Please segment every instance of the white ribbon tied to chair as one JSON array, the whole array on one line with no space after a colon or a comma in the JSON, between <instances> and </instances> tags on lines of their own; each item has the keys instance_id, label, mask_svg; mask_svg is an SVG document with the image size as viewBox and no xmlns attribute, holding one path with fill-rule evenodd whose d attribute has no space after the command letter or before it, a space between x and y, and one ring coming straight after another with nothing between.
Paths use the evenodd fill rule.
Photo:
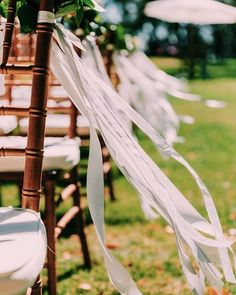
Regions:
<instances>
[{"instance_id":1,"label":"white ribbon tied to chair","mask_svg":"<svg viewBox=\"0 0 236 295\"><path fill-rule=\"evenodd\" d=\"M122 172L141 195L144 201L150 205L168 222L175 232L178 250L183 271L194 294L203 294L205 278L220 294L222 285L220 269L222 269L226 280L235 284L235 277L230 260L229 253L235 258L231 248L232 242L226 240L223 234L219 218L211 196L206 187L197 174L179 154L163 140L161 136L117 94L108 85L98 78L85 66L73 48L74 40L69 32L61 25L55 25L54 38L52 46L51 67L55 76L65 89L74 103L83 115L87 117L90 123L90 149L87 180L87 188L88 202L91 214L101 247L109 277L117 290L124 295L137 295L141 294L129 274L105 246L103 184L102 161L101 151L96 129L99 130L109 150L112 157ZM209 221L199 214L174 185L143 150L120 118L121 111L150 137L153 141L162 151L175 159L188 169L194 178L202 194L206 209L209 217ZM190 258L185 248L186 244L198 264L200 271L196 271L192 265Z\"/></svg>"},{"instance_id":2,"label":"white ribbon tied to chair","mask_svg":"<svg viewBox=\"0 0 236 295\"><path fill-rule=\"evenodd\" d=\"M5 19L2 18L0 21L0 63L2 62L3 44L4 37L5 33ZM5 80L4 75L0 74L0 96L4 95L5 93Z\"/></svg>"},{"instance_id":3,"label":"white ribbon tied to chair","mask_svg":"<svg viewBox=\"0 0 236 295\"><path fill-rule=\"evenodd\" d=\"M137 51L130 55L129 59L140 69L143 73L146 76L154 82L155 82L156 87L168 94L180 99L190 101L201 101L201 97L199 95L188 93L188 85L182 80L168 74L161 70L155 65L151 61L143 52Z\"/></svg>"},{"instance_id":4,"label":"white ribbon tied to chair","mask_svg":"<svg viewBox=\"0 0 236 295\"><path fill-rule=\"evenodd\" d=\"M207 107L212 108L223 108L227 105L226 102L221 101L212 99L208 100L203 99L200 95L196 94L189 93L186 85L183 81L168 74L156 67L144 53L140 51L141 52L136 52L131 55L130 59L136 67L137 66L141 71L144 75L153 81L158 89L161 90L175 98L188 101L196 102L200 102L204 103Z\"/></svg>"},{"instance_id":5,"label":"white ribbon tied to chair","mask_svg":"<svg viewBox=\"0 0 236 295\"><path fill-rule=\"evenodd\" d=\"M128 57L122 54L116 54L114 59L117 69L118 74L121 81L121 86L124 85L123 93L127 92L127 100L133 105L135 109L155 130L159 131L168 143L172 145L173 143L177 141L177 131L179 127L179 122L178 117L175 112L171 105L167 99L165 94L161 89L156 88L155 83L151 80L134 64L128 58Z\"/></svg>"},{"instance_id":6,"label":"white ribbon tied to chair","mask_svg":"<svg viewBox=\"0 0 236 295\"><path fill-rule=\"evenodd\" d=\"M82 62L92 70L94 74L96 74L98 78L99 77L105 82L112 87L112 83L107 73L104 62L102 56L102 55L97 44L96 43L95 38L94 38L90 36L86 38L88 39L83 40L83 45L86 51L82 51L81 58L82 58ZM149 204L144 202L141 197L140 199L139 197L141 204L141 208L143 212L146 219L150 220L158 218L159 216L152 208ZM122 111L119 115L121 116L123 121L126 122L127 127L132 133L132 124L128 117ZM123 82L122 85L124 84Z\"/></svg>"}]
</instances>

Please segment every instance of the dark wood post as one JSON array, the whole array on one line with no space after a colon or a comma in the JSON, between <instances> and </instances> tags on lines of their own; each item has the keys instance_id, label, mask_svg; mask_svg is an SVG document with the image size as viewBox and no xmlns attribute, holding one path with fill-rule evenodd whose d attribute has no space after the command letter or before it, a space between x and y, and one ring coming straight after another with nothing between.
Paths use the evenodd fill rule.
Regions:
<instances>
[{"instance_id":1,"label":"dark wood post","mask_svg":"<svg viewBox=\"0 0 236 295\"><path fill-rule=\"evenodd\" d=\"M45 219L47 231L48 248L47 255L47 259L48 281L48 290L50 295L56 295L57 293L57 282L56 259L56 239L55 234L56 222L55 201L54 203L55 190L55 186L57 174L53 172L49 173L47 173L44 187L45 191L45 201L46 219Z\"/></svg>"},{"instance_id":2,"label":"dark wood post","mask_svg":"<svg viewBox=\"0 0 236 295\"><path fill-rule=\"evenodd\" d=\"M43 157L46 111L48 89L49 73L49 64L51 41L53 30L53 24L49 23L38 23L37 28L37 38L35 62L33 69L32 91L29 115L28 138L26 150L26 157L24 178L23 182L22 201L23 208L29 208L36 211L39 211L39 201L41 194L42 165ZM54 0L40 0L40 10L43 11L53 12L54 8Z\"/></svg>"},{"instance_id":3,"label":"dark wood post","mask_svg":"<svg viewBox=\"0 0 236 295\"><path fill-rule=\"evenodd\" d=\"M70 120L69 133L68 131L69 138L75 138L77 135L77 121L78 111L73 102L71 100L70 115Z\"/></svg>"},{"instance_id":4,"label":"dark wood post","mask_svg":"<svg viewBox=\"0 0 236 295\"><path fill-rule=\"evenodd\" d=\"M37 26L37 37L35 61L33 69L32 91L31 96L31 100L29 112L28 141L27 139L26 155L25 170L23 182L22 197L22 207L31 209L39 212L39 201L41 196L42 166L44 146L45 125L46 117L46 110L48 90L48 84L50 71L49 70L50 49L53 30L53 24L47 22L43 23L39 22ZM41 0L39 10L44 11L53 12L54 8L54 0ZM40 276L32 288L32 295L42 295L42 286Z\"/></svg>"},{"instance_id":5,"label":"dark wood post","mask_svg":"<svg viewBox=\"0 0 236 295\"><path fill-rule=\"evenodd\" d=\"M14 29L14 24L16 12L16 0L10 0L8 8L7 23L6 22L5 35L3 45L3 50L2 65L7 64L11 48L13 31Z\"/></svg>"}]
</instances>

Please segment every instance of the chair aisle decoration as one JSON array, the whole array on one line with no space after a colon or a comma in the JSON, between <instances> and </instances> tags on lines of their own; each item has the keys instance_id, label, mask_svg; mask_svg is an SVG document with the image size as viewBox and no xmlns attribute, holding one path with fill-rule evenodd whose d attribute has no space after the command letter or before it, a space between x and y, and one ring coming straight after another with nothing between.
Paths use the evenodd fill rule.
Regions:
<instances>
[{"instance_id":1,"label":"chair aisle decoration","mask_svg":"<svg viewBox=\"0 0 236 295\"><path fill-rule=\"evenodd\" d=\"M73 47L74 40L70 40L70 36L62 26L56 25L57 42L53 42L52 53L52 70L82 113L87 116L90 122L90 133L91 137L90 152L90 159L88 171L88 197L90 209L103 251L105 261L109 275L116 289L122 294L141 294L126 271L111 254L105 246L105 239L103 229L103 210L101 160L101 153L95 127L99 129L112 156L121 170L140 193L144 200L161 214L176 232L177 244L183 269L192 290L197 294L203 294L205 277L215 289L220 290L222 285L221 276L218 270L219 264L222 267L226 280L235 283L235 279L228 253L231 243L224 238L219 219L211 196L204 184L196 173L183 158L166 143L147 122L143 119L106 84L100 80L87 69L76 54ZM122 111L158 145L161 150L178 161L188 169L195 179L202 193L210 222L200 215L144 152L119 118ZM200 268L199 273L194 270L184 246L188 245ZM212 235L211 239L205 235ZM96 167L92 164L96 162Z\"/></svg>"},{"instance_id":2,"label":"chair aisle decoration","mask_svg":"<svg viewBox=\"0 0 236 295\"><path fill-rule=\"evenodd\" d=\"M204 294L205 279L220 295L223 284L221 270L227 282L236 283L235 276L230 260L230 253L235 259L231 246L233 242L225 239L212 197L204 184L196 173L184 159L139 115L118 95L108 85L98 78L83 64L74 47L80 45L62 25L54 24L54 37L51 54L51 66L55 76L65 89L81 113L86 116L90 124L90 151L87 181L88 202L102 251L109 276L114 286L123 295L137 295L141 294L131 277L125 269L115 258L105 245L104 218L102 157L100 145L96 129L102 134L104 141L119 168L139 192L145 202L152 206L170 225L175 232L177 245L184 274L194 294ZM142 149L132 135L121 118L121 114L126 116L154 141L162 151L175 159L188 169L194 178L202 194L209 220L201 216ZM40 19L47 23L53 21L54 15L51 11L40 15ZM198 266L195 270L186 247L190 250Z\"/></svg>"},{"instance_id":3,"label":"chair aisle decoration","mask_svg":"<svg viewBox=\"0 0 236 295\"><path fill-rule=\"evenodd\" d=\"M98 45L96 44L96 40L93 36L88 36L87 40L84 40L83 45L86 51L82 51L82 60L85 65L90 68L97 77L99 77L106 83L110 86L113 87L113 85L117 85L117 78L113 80L113 84L110 78L109 79L108 73L111 72L111 67L114 66L112 56L112 54L110 54L111 62L107 61L107 68L109 69L107 72L104 62L103 58ZM141 202L141 207L145 217L149 220L156 219L159 215L146 203L142 201L142 198L138 198ZM123 121L126 122L126 126L129 131L132 132L132 125L130 120L125 116L123 112L120 113ZM119 85L116 87L119 88Z\"/></svg>"}]
</instances>

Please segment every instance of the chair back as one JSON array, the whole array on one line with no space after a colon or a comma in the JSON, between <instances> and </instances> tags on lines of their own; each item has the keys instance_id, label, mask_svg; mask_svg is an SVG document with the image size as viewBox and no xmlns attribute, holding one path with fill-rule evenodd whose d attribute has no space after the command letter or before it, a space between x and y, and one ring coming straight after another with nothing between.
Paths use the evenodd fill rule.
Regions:
<instances>
[{"instance_id":1,"label":"chair back","mask_svg":"<svg viewBox=\"0 0 236 295\"><path fill-rule=\"evenodd\" d=\"M10 149L6 148L0 148L0 156L25 156L25 163L22 194L22 209L0 209L1 214L0 227L2 235L6 234L5 242L1 244L1 254L2 260L5 256L5 264L1 263L0 273L1 277L0 290L0 294L16 294L20 293L28 287L33 284L43 266L46 253L46 236L45 229L39 216L35 211L39 211L41 193L42 171L42 166L44 151L44 140L47 100L48 92L50 49L53 30L53 23L44 16L51 15L54 10L54 0L40 0L39 9L39 15L37 27L37 32L36 51L33 65L17 65L17 60L15 65L9 65L8 62L12 46L12 37L14 32L14 28L16 11L16 0L10 0L9 5L3 45L2 63L0 67L2 74L19 74L32 73L32 85L31 98L29 107L25 108L9 106L0 108L0 115L29 114L29 122L27 138L27 144L25 149L19 148ZM33 285L31 294L42 294L42 286L39 277L37 282ZM15 243L7 244L7 238L10 233ZM18 259L10 259L16 252L19 256ZM33 249L33 255L26 249ZM12 263L11 268L11 273L9 270L9 263ZM28 239L20 239L25 235Z\"/></svg>"}]
</instances>

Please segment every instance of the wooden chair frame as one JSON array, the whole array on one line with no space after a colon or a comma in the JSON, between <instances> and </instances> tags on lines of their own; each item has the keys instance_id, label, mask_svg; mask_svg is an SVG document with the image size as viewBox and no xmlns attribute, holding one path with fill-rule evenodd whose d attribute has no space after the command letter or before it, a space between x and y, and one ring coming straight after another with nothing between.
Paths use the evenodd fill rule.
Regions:
<instances>
[{"instance_id":1,"label":"wooden chair frame","mask_svg":"<svg viewBox=\"0 0 236 295\"><path fill-rule=\"evenodd\" d=\"M41 194L42 175L46 178L45 185L45 190L47 194L46 203L46 221L48 237L48 244L51 250L55 251L55 236L58 237L62 229L71 218L77 216L77 224L79 227L79 234L84 254L85 264L90 267L91 265L86 239L83 228L83 219L78 197L73 192L74 205L78 207L68 213L64 219L60 221L57 230L55 230L55 208L54 204L55 178L53 174L44 176L42 170L46 113L49 79L50 72L49 68L50 48L53 30L53 25L49 23L38 23L37 28L37 34L36 51L34 65L27 66L17 65L7 65L11 47L14 25L16 6L16 0L10 0L8 10L8 14L6 26L6 31L3 46L3 56L1 68L1 73L16 74L24 74L33 73L31 100L29 108L24 108L8 106L0 108L0 115L7 115L15 114L23 116L29 114L29 120L27 144L26 149L14 149L2 148L0 151L0 156L26 156L24 173L14 173L10 176L14 179L23 177L22 194L22 207L31 209L38 212ZM49 293L52 295L56 294L56 278L55 255L49 250L48 257ZM53 12L54 8L53 0L40 0L40 10ZM42 285L40 279L33 285L31 294L42 294ZM72 180L77 181L77 179Z\"/></svg>"}]
</instances>

